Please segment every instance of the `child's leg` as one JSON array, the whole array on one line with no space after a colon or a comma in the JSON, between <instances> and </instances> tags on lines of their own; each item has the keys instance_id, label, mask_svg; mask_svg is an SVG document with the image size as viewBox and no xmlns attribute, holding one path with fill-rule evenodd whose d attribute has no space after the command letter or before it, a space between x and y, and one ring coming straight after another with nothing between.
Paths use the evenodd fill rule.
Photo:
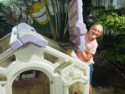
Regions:
<instances>
[{"instance_id":1,"label":"child's leg","mask_svg":"<svg viewBox=\"0 0 125 94\"><path fill-rule=\"evenodd\" d=\"M89 65L90 69L90 81L89 90L89 94L92 94L92 84L91 86L92 80L93 68L93 64L91 64Z\"/></svg>"}]
</instances>

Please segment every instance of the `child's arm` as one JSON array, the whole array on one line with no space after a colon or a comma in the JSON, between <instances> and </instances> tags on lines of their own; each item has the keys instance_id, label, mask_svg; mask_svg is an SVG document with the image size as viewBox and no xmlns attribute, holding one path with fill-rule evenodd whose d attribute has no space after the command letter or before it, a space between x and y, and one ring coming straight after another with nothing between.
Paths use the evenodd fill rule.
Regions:
<instances>
[{"instance_id":1,"label":"child's arm","mask_svg":"<svg viewBox=\"0 0 125 94\"><path fill-rule=\"evenodd\" d=\"M78 52L82 58L82 59L84 62L88 62L93 56L94 55L89 52L88 51L87 49L83 51L78 51Z\"/></svg>"}]
</instances>

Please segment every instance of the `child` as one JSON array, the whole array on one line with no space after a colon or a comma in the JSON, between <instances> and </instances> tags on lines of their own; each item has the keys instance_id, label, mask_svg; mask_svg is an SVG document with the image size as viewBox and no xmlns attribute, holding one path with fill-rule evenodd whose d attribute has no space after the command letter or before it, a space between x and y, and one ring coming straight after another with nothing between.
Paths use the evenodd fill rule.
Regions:
<instances>
[{"instance_id":1,"label":"child","mask_svg":"<svg viewBox=\"0 0 125 94\"><path fill-rule=\"evenodd\" d=\"M78 58L87 63L90 67L90 83L89 94L92 94L92 88L91 83L92 79L93 67L94 61L93 60L93 56L96 52L96 51L98 44L96 40L96 38L100 37L101 35L102 37L103 31L103 26L100 24L93 24L90 28L88 32L85 33L85 37L86 49L82 51L78 51L77 49L76 53L78 57Z\"/></svg>"}]
</instances>

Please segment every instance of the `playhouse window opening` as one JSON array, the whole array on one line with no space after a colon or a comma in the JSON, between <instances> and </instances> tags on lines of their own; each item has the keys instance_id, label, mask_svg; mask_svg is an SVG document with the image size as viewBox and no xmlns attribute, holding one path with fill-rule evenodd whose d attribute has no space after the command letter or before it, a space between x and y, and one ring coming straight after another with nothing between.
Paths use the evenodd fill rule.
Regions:
<instances>
[{"instance_id":1,"label":"playhouse window opening","mask_svg":"<svg viewBox=\"0 0 125 94\"><path fill-rule=\"evenodd\" d=\"M46 52L44 54L44 59L45 59L53 63L54 64L58 59L58 58Z\"/></svg>"}]
</instances>

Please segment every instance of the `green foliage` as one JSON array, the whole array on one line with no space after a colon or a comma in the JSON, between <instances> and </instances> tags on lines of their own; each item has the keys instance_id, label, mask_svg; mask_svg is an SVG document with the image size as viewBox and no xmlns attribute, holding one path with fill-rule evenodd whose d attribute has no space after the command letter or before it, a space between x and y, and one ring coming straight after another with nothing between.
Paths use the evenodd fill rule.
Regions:
<instances>
[{"instance_id":1,"label":"green foliage","mask_svg":"<svg viewBox=\"0 0 125 94\"><path fill-rule=\"evenodd\" d=\"M96 7L94 11L93 12L93 16L92 14L91 18L93 22L90 24L96 23L94 22L101 23L104 27L104 35L100 42L99 41L100 45L99 43L100 46L99 50L100 52L107 61L114 63L125 63L124 61L125 59L125 49L124 51L125 47L125 15L124 17L125 12L122 10L124 10L123 8L118 10L113 9L109 10L106 10L106 9L102 7L98 8Z\"/></svg>"},{"instance_id":2,"label":"green foliage","mask_svg":"<svg viewBox=\"0 0 125 94\"><path fill-rule=\"evenodd\" d=\"M99 46L100 48L99 47L100 52L107 61L115 63L125 63L124 61L125 59L125 49L124 51L125 47L125 34L120 34L116 36L108 35L103 37L99 45L101 46Z\"/></svg>"},{"instance_id":3,"label":"green foliage","mask_svg":"<svg viewBox=\"0 0 125 94\"><path fill-rule=\"evenodd\" d=\"M99 8L101 9L97 9L95 12L96 16L95 14L92 18L93 18L93 23L97 22L102 24L106 29L106 31L110 32L111 31L117 32L120 31L120 32L125 30L125 24L124 26L125 22L125 16L124 15L120 15L120 13L119 13L115 10L116 11L112 10L106 10L103 8ZM121 12L123 11L122 9Z\"/></svg>"}]
</instances>

